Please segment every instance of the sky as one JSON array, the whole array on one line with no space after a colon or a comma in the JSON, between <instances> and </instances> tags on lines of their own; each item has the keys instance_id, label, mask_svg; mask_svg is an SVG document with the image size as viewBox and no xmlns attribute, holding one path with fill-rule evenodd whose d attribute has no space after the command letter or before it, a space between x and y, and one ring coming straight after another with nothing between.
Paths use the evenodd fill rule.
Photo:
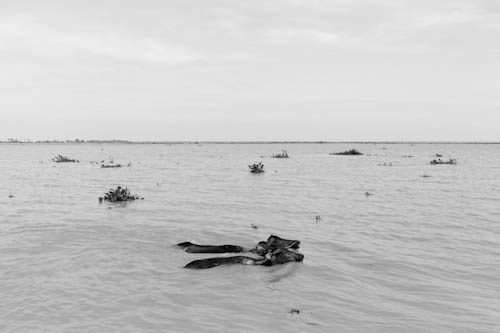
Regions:
<instances>
[{"instance_id":1,"label":"sky","mask_svg":"<svg viewBox=\"0 0 500 333\"><path fill-rule=\"evenodd\" d=\"M43 0L0 0L0 139L108 139L178 141L286 141L500 141L500 1L496 0L202 0Z\"/></svg>"}]
</instances>

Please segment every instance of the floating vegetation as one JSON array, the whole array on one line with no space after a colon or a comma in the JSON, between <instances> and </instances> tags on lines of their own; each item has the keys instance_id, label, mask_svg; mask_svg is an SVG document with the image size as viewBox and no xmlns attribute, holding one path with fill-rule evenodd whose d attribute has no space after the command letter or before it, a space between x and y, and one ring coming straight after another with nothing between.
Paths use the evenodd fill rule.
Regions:
<instances>
[{"instance_id":1,"label":"floating vegetation","mask_svg":"<svg viewBox=\"0 0 500 333\"><path fill-rule=\"evenodd\" d=\"M111 160L108 164L101 163L101 168L120 168L124 166L126 166L130 167L131 165L130 161L127 165L117 164L113 164L115 163Z\"/></svg>"},{"instance_id":2,"label":"floating vegetation","mask_svg":"<svg viewBox=\"0 0 500 333\"><path fill-rule=\"evenodd\" d=\"M264 172L264 164L261 162L257 163L255 163L251 165L248 165L249 168L251 173L260 173Z\"/></svg>"},{"instance_id":3,"label":"floating vegetation","mask_svg":"<svg viewBox=\"0 0 500 333\"><path fill-rule=\"evenodd\" d=\"M282 150L282 152L277 154L273 154L272 157L273 158L289 158L289 156L286 150Z\"/></svg>"},{"instance_id":4,"label":"floating vegetation","mask_svg":"<svg viewBox=\"0 0 500 333\"><path fill-rule=\"evenodd\" d=\"M101 168L119 168L123 166L120 164L101 164Z\"/></svg>"},{"instance_id":5,"label":"floating vegetation","mask_svg":"<svg viewBox=\"0 0 500 333\"><path fill-rule=\"evenodd\" d=\"M62 155L58 155L53 158L52 157L52 161L58 163L69 162L78 163L79 161L80 160L72 159Z\"/></svg>"},{"instance_id":6,"label":"floating vegetation","mask_svg":"<svg viewBox=\"0 0 500 333\"><path fill-rule=\"evenodd\" d=\"M330 153L330 155L350 155L354 156L359 155L363 155L363 154L355 149L350 149L352 150L347 150L343 152L340 152Z\"/></svg>"},{"instance_id":7,"label":"floating vegetation","mask_svg":"<svg viewBox=\"0 0 500 333\"><path fill-rule=\"evenodd\" d=\"M452 165L456 165L457 163L456 159L451 159L451 157L448 161L444 161L439 158L440 159L435 160L435 159L430 162L431 165L447 164Z\"/></svg>"},{"instance_id":8,"label":"floating vegetation","mask_svg":"<svg viewBox=\"0 0 500 333\"><path fill-rule=\"evenodd\" d=\"M119 185L117 188L113 190L114 189L109 190L104 196L105 197L99 197L99 202L102 202L104 200L112 202L120 202L136 200L141 199L141 200L145 199L140 197L136 195L131 195L130 190L127 188L123 188Z\"/></svg>"}]
</instances>

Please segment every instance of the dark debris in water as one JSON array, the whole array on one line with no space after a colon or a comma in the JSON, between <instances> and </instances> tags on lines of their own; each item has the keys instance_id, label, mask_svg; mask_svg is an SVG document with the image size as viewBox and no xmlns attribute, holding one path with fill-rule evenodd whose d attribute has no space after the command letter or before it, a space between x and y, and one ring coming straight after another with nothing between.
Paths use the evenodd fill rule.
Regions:
<instances>
[{"instance_id":1,"label":"dark debris in water","mask_svg":"<svg viewBox=\"0 0 500 333\"><path fill-rule=\"evenodd\" d=\"M112 202L120 202L131 201L140 199L144 199L136 195L132 195L129 189L127 188L123 188L119 185L115 190L111 189L103 196L105 197L99 197L99 202L102 202L104 200Z\"/></svg>"},{"instance_id":2,"label":"dark debris in water","mask_svg":"<svg viewBox=\"0 0 500 333\"><path fill-rule=\"evenodd\" d=\"M352 155L354 156L359 155L363 155L363 154L355 149L350 149L352 150L347 150L343 152L340 152L330 153L330 155Z\"/></svg>"},{"instance_id":3,"label":"dark debris in water","mask_svg":"<svg viewBox=\"0 0 500 333\"><path fill-rule=\"evenodd\" d=\"M59 154L53 158L52 157L52 161L58 163L69 162L78 163L79 161L79 160L68 158L70 157L64 156Z\"/></svg>"}]
</instances>

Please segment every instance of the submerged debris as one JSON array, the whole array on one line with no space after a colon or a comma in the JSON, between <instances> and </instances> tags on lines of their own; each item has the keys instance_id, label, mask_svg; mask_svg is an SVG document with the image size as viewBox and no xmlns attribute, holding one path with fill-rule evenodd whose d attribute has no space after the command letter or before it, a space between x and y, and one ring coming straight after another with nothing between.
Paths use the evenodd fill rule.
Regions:
<instances>
[{"instance_id":1,"label":"submerged debris","mask_svg":"<svg viewBox=\"0 0 500 333\"><path fill-rule=\"evenodd\" d=\"M363 154L355 149L350 149L352 150L347 150L343 152L340 152L330 153L330 155L363 155Z\"/></svg>"},{"instance_id":2,"label":"submerged debris","mask_svg":"<svg viewBox=\"0 0 500 333\"><path fill-rule=\"evenodd\" d=\"M457 162L456 159L451 159L451 158L447 161L442 161L439 157L436 161L435 159L430 162L431 165L446 164L454 165L458 163Z\"/></svg>"},{"instance_id":3,"label":"submerged debris","mask_svg":"<svg viewBox=\"0 0 500 333\"><path fill-rule=\"evenodd\" d=\"M273 158L289 158L289 156L286 150L282 150L282 152L277 154L273 154L272 157Z\"/></svg>"},{"instance_id":4,"label":"submerged debris","mask_svg":"<svg viewBox=\"0 0 500 333\"><path fill-rule=\"evenodd\" d=\"M257 163L255 163L251 165L248 165L251 173L260 173L264 172L264 164L261 162Z\"/></svg>"},{"instance_id":5,"label":"submerged debris","mask_svg":"<svg viewBox=\"0 0 500 333\"><path fill-rule=\"evenodd\" d=\"M65 156L61 155L58 155L53 158L52 157L52 161L57 163L68 162L79 162L79 160L73 159L71 159Z\"/></svg>"},{"instance_id":6,"label":"submerged debris","mask_svg":"<svg viewBox=\"0 0 500 333\"><path fill-rule=\"evenodd\" d=\"M119 186L114 190L112 189L107 192L104 196L105 197L99 197L99 202L102 202L104 200L112 202L119 202L135 200L141 199L141 200L145 199L135 195L131 195L130 190L127 188L123 188Z\"/></svg>"}]
</instances>

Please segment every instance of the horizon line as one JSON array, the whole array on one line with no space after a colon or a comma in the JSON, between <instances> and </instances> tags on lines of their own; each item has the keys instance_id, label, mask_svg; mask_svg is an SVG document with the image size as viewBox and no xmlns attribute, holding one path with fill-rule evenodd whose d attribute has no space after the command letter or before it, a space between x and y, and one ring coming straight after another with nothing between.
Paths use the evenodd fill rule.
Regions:
<instances>
[{"instance_id":1,"label":"horizon line","mask_svg":"<svg viewBox=\"0 0 500 333\"><path fill-rule=\"evenodd\" d=\"M9 139L6 141L0 140L0 144L67 144L104 143L127 144L500 144L500 141L482 141L478 140L474 141L461 141L445 140L427 141L411 140L407 141L403 140L383 140L379 141L375 140L359 141L352 140L342 141L316 140L256 140L252 141L244 140L240 141L236 140L171 140L146 140L142 141L118 139L104 140L95 139L85 140L76 139L72 140L25 140Z\"/></svg>"}]
</instances>

